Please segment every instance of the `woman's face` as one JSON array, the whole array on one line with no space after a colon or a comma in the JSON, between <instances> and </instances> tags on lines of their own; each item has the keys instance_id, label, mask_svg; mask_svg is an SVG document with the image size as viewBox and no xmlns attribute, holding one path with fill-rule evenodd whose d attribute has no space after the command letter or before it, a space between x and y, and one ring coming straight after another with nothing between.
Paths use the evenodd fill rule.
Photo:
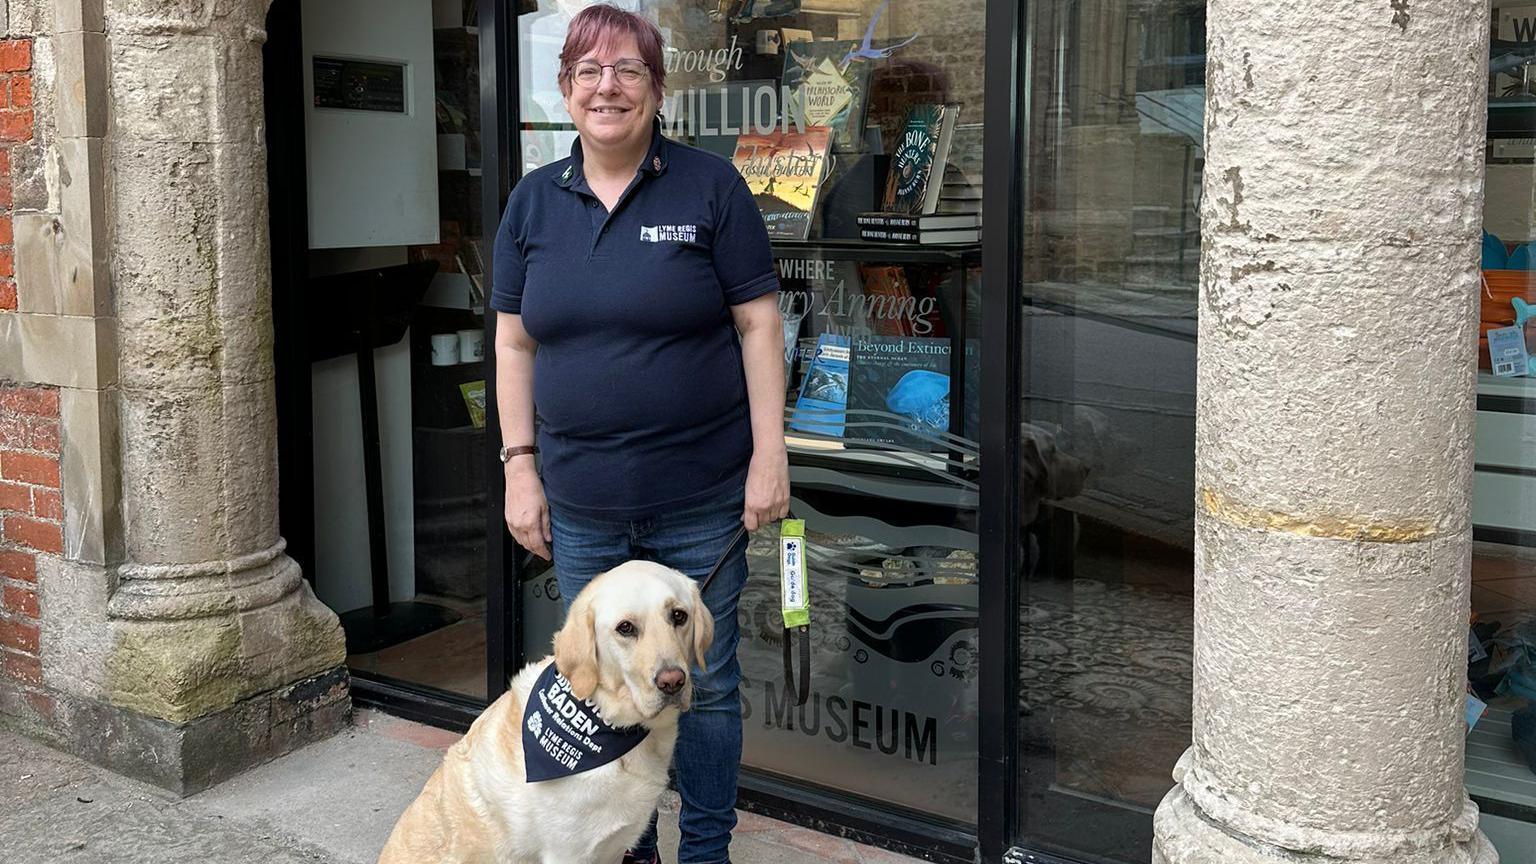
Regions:
<instances>
[{"instance_id":1,"label":"woman's face","mask_svg":"<svg viewBox=\"0 0 1536 864\"><path fill-rule=\"evenodd\" d=\"M619 80L616 70L610 65L602 70L601 78L595 86L585 87L575 82L573 73L565 100L565 105L577 128L584 148L593 147L608 149L643 149L649 145L653 121L658 107L650 74L634 85L627 86ZM571 65L573 72L583 61L601 64L615 64L622 60L639 61L640 53L633 37L627 35L600 43Z\"/></svg>"}]
</instances>

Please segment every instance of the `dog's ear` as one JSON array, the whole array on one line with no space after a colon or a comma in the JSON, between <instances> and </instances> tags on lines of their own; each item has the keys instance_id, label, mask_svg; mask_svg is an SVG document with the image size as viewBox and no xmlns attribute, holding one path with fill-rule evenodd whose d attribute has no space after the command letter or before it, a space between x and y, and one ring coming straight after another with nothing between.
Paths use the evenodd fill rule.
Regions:
<instances>
[{"instance_id":1,"label":"dog's ear","mask_svg":"<svg viewBox=\"0 0 1536 864\"><path fill-rule=\"evenodd\" d=\"M581 700L589 699L597 689L599 674L596 649L595 618L591 605L583 597L579 597L568 613L565 623L554 638L554 654L557 670L570 682L572 695Z\"/></svg>"},{"instance_id":2,"label":"dog's ear","mask_svg":"<svg viewBox=\"0 0 1536 864\"><path fill-rule=\"evenodd\" d=\"M702 672L707 671L705 658L709 647L713 643L715 623L712 614L704 602L696 584L692 592L692 609L693 636L692 645L694 665Z\"/></svg>"}]
</instances>

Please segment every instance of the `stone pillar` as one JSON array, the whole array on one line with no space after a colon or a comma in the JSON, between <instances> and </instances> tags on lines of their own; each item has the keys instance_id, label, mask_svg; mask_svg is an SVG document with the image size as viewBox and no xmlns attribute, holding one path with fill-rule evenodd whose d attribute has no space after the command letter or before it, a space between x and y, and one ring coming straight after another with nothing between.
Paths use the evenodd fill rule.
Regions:
<instances>
[{"instance_id":1,"label":"stone pillar","mask_svg":"<svg viewBox=\"0 0 1536 864\"><path fill-rule=\"evenodd\" d=\"M112 128L112 272L119 332L122 499L125 557L108 610L124 624L115 659L124 672L116 701L157 717L181 723L226 708L244 698L338 667L345 658L336 617L315 600L278 534L276 485L276 429L262 86L262 49L267 0L107 0L106 25Z\"/></svg>"},{"instance_id":2,"label":"stone pillar","mask_svg":"<svg viewBox=\"0 0 1536 864\"><path fill-rule=\"evenodd\" d=\"M0 379L58 388L62 480L43 478L62 489L62 542L34 556L40 637L23 644L39 656L38 667L0 678L0 713L55 744L132 776L187 793L341 727L349 710L343 634L334 614L315 599L295 562L284 554L277 517L275 412L262 78L265 0L11 0L9 27L31 39L36 57L36 141L10 149L14 179L18 311L0 317ZM0 539L0 556L20 542L8 533ZM19 584L26 572L6 570L3 578Z\"/></svg>"},{"instance_id":3,"label":"stone pillar","mask_svg":"<svg viewBox=\"0 0 1536 864\"><path fill-rule=\"evenodd\" d=\"M1469 601L1470 521L1488 17L1485 3L1417 2L1267 4L1212 0L1208 13L1207 134L1198 371L1196 611L1193 745L1175 770L1176 785L1156 812L1154 862L1161 864L1272 862L1496 862L1464 787L1464 689Z\"/></svg>"}]
</instances>

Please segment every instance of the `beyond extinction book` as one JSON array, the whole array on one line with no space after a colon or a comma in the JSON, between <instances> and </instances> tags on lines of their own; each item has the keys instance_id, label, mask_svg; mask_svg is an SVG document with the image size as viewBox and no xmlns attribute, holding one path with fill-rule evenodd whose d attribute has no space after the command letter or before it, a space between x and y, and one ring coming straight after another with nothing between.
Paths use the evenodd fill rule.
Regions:
<instances>
[{"instance_id":1,"label":"beyond extinction book","mask_svg":"<svg viewBox=\"0 0 1536 864\"><path fill-rule=\"evenodd\" d=\"M777 132L766 134L743 134L738 137L732 162L745 180L762 214L771 238L801 240L808 237L822 180L826 172L831 131L825 127L807 127L804 132Z\"/></svg>"}]
</instances>

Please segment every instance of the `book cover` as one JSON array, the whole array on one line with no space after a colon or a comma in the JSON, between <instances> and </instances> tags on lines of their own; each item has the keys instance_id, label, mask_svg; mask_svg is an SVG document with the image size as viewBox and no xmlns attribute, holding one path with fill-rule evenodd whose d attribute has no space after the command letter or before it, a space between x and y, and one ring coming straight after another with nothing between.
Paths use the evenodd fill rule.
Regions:
<instances>
[{"instance_id":1,"label":"book cover","mask_svg":"<svg viewBox=\"0 0 1536 864\"><path fill-rule=\"evenodd\" d=\"M861 268L867 313L871 330L878 335L899 337L914 335L914 320L920 315L918 304L911 291L902 267L894 265L866 265Z\"/></svg>"},{"instance_id":2,"label":"book cover","mask_svg":"<svg viewBox=\"0 0 1536 864\"><path fill-rule=\"evenodd\" d=\"M907 114L893 152L882 207L887 212L932 213L936 209L949 146L959 109L956 103L926 103L913 106Z\"/></svg>"},{"instance_id":3,"label":"book cover","mask_svg":"<svg viewBox=\"0 0 1536 864\"><path fill-rule=\"evenodd\" d=\"M860 58L848 59L860 43L853 41L798 41L786 43L782 84L791 92L786 107L797 125L829 127L833 133L832 149L836 152L860 152L863 148L871 64Z\"/></svg>"},{"instance_id":4,"label":"book cover","mask_svg":"<svg viewBox=\"0 0 1536 864\"><path fill-rule=\"evenodd\" d=\"M845 436L849 439L885 443L920 453L944 450L943 433L965 434L963 429L951 429L951 344L947 338L856 336L851 340L850 373L846 407L852 418L861 424ZM963 423L969 430L979 418L979 352L968 344L965 359L967 384Z\"/></svg>"},{"instance_id":5,"label":"book cover","mask_svg":"<svg viewBox=\"0 0 1536 864\"><path fill-rule=\"evenodd\" d=\"M471 420L472 425L476 428L484 428L486 421L486 393L485 382L483 379L459 384L460 391Z\"/></svg>"},{"instance_id":6,"label":"book cover","mask_svg":"<svg viewBox=\"0 0 1536 864\"><path fill-rule=\"evenodd\" d=\"M815 352L807 366L790 425L793 430L835 437L843 436L848 395L850 362L849 337L832 334L822 334L817 341Z\"/></svg>"},{"instance_id":7,"label":"book cover","mask_svg":"<svg viewBox=\"0 0 1536 864\"><path fill-rule=\"evenodd\" d=\"M776 132L768 134L743 134L738 137L732 162L745 180L763 216L770 238L804 240L809 234L818 194L827 168L831 131L825 127L807 127L805 132Z\"/></svg>"}]
</instances>

